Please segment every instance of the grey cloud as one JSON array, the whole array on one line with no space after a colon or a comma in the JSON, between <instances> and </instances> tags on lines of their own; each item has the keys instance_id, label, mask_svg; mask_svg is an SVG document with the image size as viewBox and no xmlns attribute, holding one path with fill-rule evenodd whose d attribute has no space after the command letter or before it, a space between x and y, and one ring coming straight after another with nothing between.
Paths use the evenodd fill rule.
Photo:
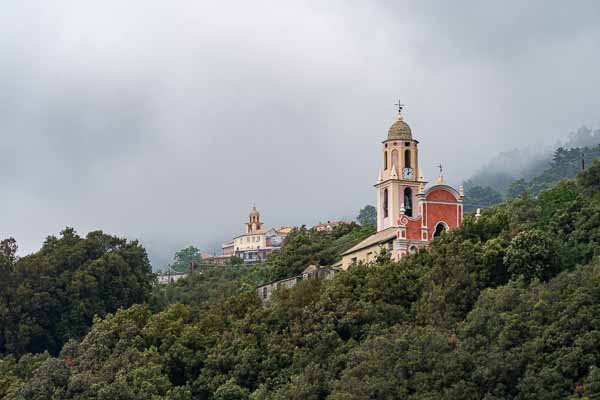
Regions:
<instances>
[{"instance_id":1,"label":"grey cloud","mask_svg":"<svg viewBox=\"0 0 600 400\"><path fill-rule=\"evenodd\" d=\"M407 104L406 117L421 145L421 161L428 179L434 177L436 163L444 162L449 179L455 183L467 177L499 152L523 145L551 144L580 125L598 126L599 42L598 5L582 1L575 6L559 2L468 3L428 2L213 2L163 1L45 2L32 0L8 3L0 16L0 127L2 134L0 176L5 211L0 217L0 235L17 237L24 253L37 249L44 237L70 224L83 233L94 228L143 240L156 263L164 262L176 248L193 244L207 250L240 231L252 202L257 204L268 226L309 223L355 215L359 207L374 202L373 183L380 163L379 144L395 116L393 103L400 97Z\"/></svg>"}]
</instances>

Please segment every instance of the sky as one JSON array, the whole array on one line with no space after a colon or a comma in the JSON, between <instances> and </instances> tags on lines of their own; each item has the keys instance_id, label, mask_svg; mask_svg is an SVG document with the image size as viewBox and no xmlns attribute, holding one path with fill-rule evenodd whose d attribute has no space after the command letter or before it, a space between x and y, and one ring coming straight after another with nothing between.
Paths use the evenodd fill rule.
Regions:
<instances>
[{"instance_id":1,"label":"sky","mask_svg":"<svg viewBox=\"0 0 600 400\"><path fill-rule=\"evenodd\" d=\"M497 153L515 148L548 146L582 125L600 127L600 1L526 1L297 1L71 0L6 0L0 13L0 237L16 237L22 256L37 250L48 235L56 235L68 225L83 235L94 229L142 241L156 267L168 261L175 250L192 245L207 251L218 251L220 243L241 232L252 204L256 204L267 227L310 224L355 216L361 207L375 202L374 184L381 161L380 143L395 119L398 98L405 104L404 115L420 145L420 165L429 181L436 177L436 165L442 162L447 180L456 184L468 178Z\"/></svg>"}]
</instances>

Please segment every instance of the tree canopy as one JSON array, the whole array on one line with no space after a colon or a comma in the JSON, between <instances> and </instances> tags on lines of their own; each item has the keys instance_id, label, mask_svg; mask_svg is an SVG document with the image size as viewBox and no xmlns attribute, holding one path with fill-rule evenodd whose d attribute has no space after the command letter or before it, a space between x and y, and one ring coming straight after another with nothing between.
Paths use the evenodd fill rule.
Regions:
<instances>
[{"instance_id":1,"label":"tree canopy","mask_svg":"<svg viewBox=\"0 0 600 400\"><path fill-rule=\"evenodd\" d=\"M594 163L574 180L562 182L535 198L524 196L487 209L477 221L468 215L463 225L434 240L429 249L407 256L397 263L383 257L368 265L357 265L327 281L310 280L276 291L269 306L264 306L252 289L238 291L240 277L226 266L213 275L198 274L185 284L177 282L187 295L160 303L135 304L96 317L87 335L69 340L58 354L5 355L0 361L0 399L166 399L170 400L265 399L320 399L337 400L390 399L511 400L534 399L595 399L600 391L600 162ZM325 236L303 228L291 236L272 266L278 275L295 272L302 262L335 258L337 251L367 232L357 225L344 227ZM218 273L229 273L236 285L207 292L209 279L220 279ZM10 250L2 250L1 263L11 259ZM72 255L70 244L55 254Z\"/></svg>"}]
</instances>

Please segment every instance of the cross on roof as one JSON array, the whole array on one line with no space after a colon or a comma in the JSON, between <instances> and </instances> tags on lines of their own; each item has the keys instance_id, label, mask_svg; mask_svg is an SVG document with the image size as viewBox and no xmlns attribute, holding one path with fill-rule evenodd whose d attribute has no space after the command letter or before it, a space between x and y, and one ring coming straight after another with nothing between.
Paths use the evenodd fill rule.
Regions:
<instances>
[{"instance_id":1,"label":"cross on roof","mask_svg":"<svg viewBox=\"0 0 600 400\"><path fill-rule=\"evenodd\" d=\"M440 171L440 175L442 175L443 169L443 165L441 163L436 167L438 167Z\"/></svg>"},{"instance_id":2,"label":"cross on roof","mask_svg":"<svg viewBox=\"0 0 600 400\"><path fill-rule=\"evenodd\" d=\"M396 102L394 105L398 106L398 112L401 113L403 109L404 105L404 103L403 105L399 99L397 104Z\"/></svg>"}]
</instances>

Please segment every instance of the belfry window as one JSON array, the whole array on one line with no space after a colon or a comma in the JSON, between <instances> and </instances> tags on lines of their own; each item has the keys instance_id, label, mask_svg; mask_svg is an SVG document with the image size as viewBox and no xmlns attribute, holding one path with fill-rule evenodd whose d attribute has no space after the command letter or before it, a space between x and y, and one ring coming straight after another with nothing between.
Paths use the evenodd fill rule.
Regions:
<instances>
[{"instance_id":1,"label":"belfry window","mask_svg":"<svg viewBox=\"0 0 600 400\"><path fill-rule=\"evenodd\" d=\"M383 214L384 218L387 218L388 216L388 190L386 187L383 192Z\"/></svg>"},{"instance_id":2,"label":"belfry window","mask_svg":"<svg viewBox=\"0 0 600 400\"><path fill-rule=\"evenodd\" d=\"M408 150L405 150L404 156L405 164L405 168L411 168L411 151L407 149Z\"/></svg>"},{"instance_id":3,"label":"belfry window","mask_svg":"<svg viewBox=\"0 0 600 400\"><path fill-rule=\"evenodd\" d=\"M398 161L399 155L397 150L393 150L391 154L392 163L392 167L394 168L398 168L401 166Z\"/></svg>"},{"instance_id":4,"label":"belfry window","mask_svg":"<svg viewBox=\"0 0 600 400\"><path fill-rule=\"evenodd\" d=\"M384 170L387 170L388 168L388 162L387 151L384 151Z\"/></svg>"},{"instance_id":5,"label":"belfry window","mask_svg":"<svg viewBox=\"0 0 600 400\"><path fill-rule=\"evenodd\" d=\"M413 215L412 196L412 192L411 188L406 188L404 191L404 201L405 215L412 217Z\"/></svg>"}]
</instances>

